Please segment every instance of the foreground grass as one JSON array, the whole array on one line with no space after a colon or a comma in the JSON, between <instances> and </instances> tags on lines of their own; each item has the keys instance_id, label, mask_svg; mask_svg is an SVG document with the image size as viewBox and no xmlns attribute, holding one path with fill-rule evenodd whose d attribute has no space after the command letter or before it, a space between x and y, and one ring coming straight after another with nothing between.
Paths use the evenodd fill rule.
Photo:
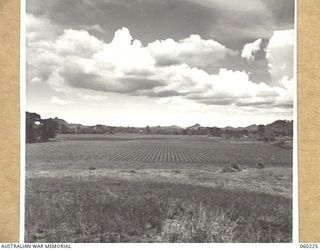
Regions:
<instances>
[{"instance_id":1,"label":"foreground grass","mask_svg":"<svg viewBox=\"0 0 320 250\"><path fill-rule=\"evenodd\" d=\"M33 242L290 242L292 229L291 200L283 197L251 192L225 190L221 188L210 188L181 184L134 181L121 182L113 179L86 180L72 177L59 179L49 178L41 178L27 179L26 188L26 242Z\"/></svg>"}]
</instances>

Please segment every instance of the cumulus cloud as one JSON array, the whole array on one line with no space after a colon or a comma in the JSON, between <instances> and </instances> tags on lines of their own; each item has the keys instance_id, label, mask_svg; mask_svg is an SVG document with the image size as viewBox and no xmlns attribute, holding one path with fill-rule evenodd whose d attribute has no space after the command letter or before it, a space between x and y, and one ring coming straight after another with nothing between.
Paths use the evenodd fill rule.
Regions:
<instances>
[{"instance_id":1,"label":"cumulus cloud","mask_svg":"<svg viewBox=\"0 0 320 250\"><path fill-rule=\"evenodd\" d=\"M259 51L261 50L262 39L258 39L254 41L254 42L246 44L243 48L242 52L241 57L246 59L250 62L253 62L255 59L255 54Z\"/></svg>"},{"instance_id":2,"label":"cumulus cloud","mask_svg":"<svg viewBox=\"0 0 320 250\"><path fill-rule=\"evenodd\" d=\"M294 82L292 78L290 80L288 77L284 77L280 82L280 86L279 87L275 87L276 92L278 93L279 97L276 102L275 105L280 107L284 107L288 108L288 107L292 108L293 107L294 93L295 88L294 87Z\"/></svg>"},{"instance_id":3,"label":"cumulus cloud","mask_svg":"<svg viewBox=\"0 0 320 250\"><path fill-rule=\"evenodd\" d=\"M281 81L285 78L291 79L293 76L293 60L294 38L294 30L286 30L274 31L272 36L266 49L266 57L269 62L269 71L272 77L274 85L279 85Z\"/></svg>"},{"instance_id":4,"label":"cumulus cloud","mask_svg":"<svg viewBox=\"0 0 320 250\"><path fill-rule=\"evenodd\" d=\"M287 100L291 99L290 95L284 86L274 87L268 85L262 82L258 84L250 81L247 73L245 72L234 71L225 69L221 69L218 75L212 75L212 83L211 87L207 89L207 91L201 93L188 95L187 98L194 99L201 103L216 105L232 105L241 106L266 107L277 106L278 103L282 105L283 103L278 100L281 98Z\"/></svg>"},{"instance_id":5,"label":"cumulus cloud","mask_svg":"<svg viewBox=\"0 0 320 250\"><path fill-rule=\"evenodd\" d=\"M56 53L65 56L63 57L72 56L76 56L82 58L90 58L94 54L100 51L103 46L103 42L92 36L85 30L79 30L81 31L69 29L64 31L64 33L55 41L54 45Z\"/></svg>"},{"instance_id":6,"label":"cumulus cloud","mask_svg":"<svg viewBox=\"0 0 320 250\"><path fill-rule=\"evenodd\" d=\"M28 50L27 61L30 81L34 79L48 85L57 92L71 93L80 89L120 93L131 95L164 98L173 97L209 105L264 106L280 106L288 105L291 98L289 86L290 78L282 78L277 87L273 87L263 83L255 83L249 80L248 74L244 72L222 69L216 74L209 74L203 68L209 64L217 63L229 55L234 56L238 53L211 39L205 40L197 35L191 35L184 39L177 41L170 39L155 41L144 46L141 41L133 38L127 28L123 28L116 31L112 40L108 43L98 39L87 31L70 29L62 30L56 29L49 39L39 33L44 32L43 25L54 25L46 20L35 20L33 15L26 18L31 18L32 28L27 42ZM284 43L275 32L275 38L271 39L268 48L268 59L272 67L281 60L274 55L280 45ZM249 46L245 47L247 51L245 55L250 59L261 44L261 40L257 40ZM63 100L53 96L51 103L63 105L68 104Z\"/></svg>"},{"instance_id":7,"label":"cumulus cloud","mask_svg":"<svg viewBox=\"0 0 320 250\"><path fill-rule=\"evenodd\" d=\"M156 60L157 64L161 66L167 66L179 64L186 63L191 66L199 67L203 67L214 64L223 59L228 55L232 56L236 56L237 52L229 49L217 42L211 39L207 40L203 40L199 35L190 35L190 36L177 42L172 39L168 39L160 41L158 40L154 42L148 44L148 48L153 56Z\"/></svg>"}]
</instances>

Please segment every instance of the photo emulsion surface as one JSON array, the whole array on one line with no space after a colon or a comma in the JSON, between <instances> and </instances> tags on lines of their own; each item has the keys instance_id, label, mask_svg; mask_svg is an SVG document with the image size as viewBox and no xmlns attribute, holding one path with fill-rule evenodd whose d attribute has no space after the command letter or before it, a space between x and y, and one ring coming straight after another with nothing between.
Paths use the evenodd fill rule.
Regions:
<instances>
[{"instance_id":1,"label":"photo emulsion surface","mask_svg":"<svg viewBox=\"0 0 320 250\"><path fill-rule=\"evenodd\" d=\"M292 196L293 100L295 95L294 64L294 0L76 0L27 0L26 27L26 149L25 180L25 242L99 242L104 243L135 242L200 242L292 242Z\"/></svg>"}]
</instances>

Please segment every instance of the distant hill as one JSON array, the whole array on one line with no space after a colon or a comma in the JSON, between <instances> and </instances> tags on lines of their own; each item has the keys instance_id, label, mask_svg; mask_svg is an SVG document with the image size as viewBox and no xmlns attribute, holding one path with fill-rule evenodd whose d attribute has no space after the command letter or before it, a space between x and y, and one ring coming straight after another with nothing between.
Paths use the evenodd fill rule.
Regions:
<instances>
[{"instance_id":1,"label":"distant hill","mask_svg":"<svg viewBox=\"0 0 320 250\"><path fill-rule=\"evenodd\" d=\"M293 121L283 120L278 120L274 122L265 126L266 133L271 134L278 136L280 135L285 136L292 136L293 132Z\"/></svg>"},{"instance_id":2,"label":"distant hill","mask_svg":"<svg viewBox=\"0 0 320 250\"><path fill-rule=\"evenodd\" d=\"M171 129L184 129L181 127L176 125L173 125L169 126L154 126L149 128L156 128Z\"/></svg>"},{"instance_id":3,"label":"distant hill","mask_svg":"<svg viewBox=\"0 0 320 250\"><path fill-rule=\"evenodd\" d=\"M292 134L293 130L293 121L283 120L278 120L276 121L266 125L259 125L264 127L266 133L270 134L279 135L288 135ZM228 126L221 129L226 130L241 131L246 130L250 133L256 133L258 130L258 125L254 124L246 127L239 127L235 128L230 126Z\"/></svg>"},{"instance_id":4,"label":"distant hill","mask_svg":"<svg viewBox=\"0 0 320 250\"><path fill-rule=\"evenodd\" d=\"M250 132L254 132L257 131L258 127L256 124L252 124L254 125L251 125L244 128L246 129Z\"/></svg>"},{"instance_id":5,"label":"distant hill","mask_svg":"<svg viewBox=\"0 0 320 250\"><path fill-rule=\"evenodd\" d=\"M192 130L197 130L203 127L201 125L197 123L198 124L196 124L192 126L186 128Z\"/></svg>"},{"instance_id":6,"label":"distant hill","mask_svg":"<svg viewBox=\"0 0 320 250\"><path fill-rule=\"evenodd\" d=\"M181 127L176 125L172 125L170 126L169 127L169 128L182 129L184 128Z\"/></svg>"},{"instance_id":7,"label":"distant hill","mask_svg":"<svg viewBox=\"0 0 320 250\"><path fill-rule=\"evenodd\" d=\"M228 127L225 127L222 129L227 130L236 130L238 129L230 126L226 126Z\"/></svg>"}]
</instances>

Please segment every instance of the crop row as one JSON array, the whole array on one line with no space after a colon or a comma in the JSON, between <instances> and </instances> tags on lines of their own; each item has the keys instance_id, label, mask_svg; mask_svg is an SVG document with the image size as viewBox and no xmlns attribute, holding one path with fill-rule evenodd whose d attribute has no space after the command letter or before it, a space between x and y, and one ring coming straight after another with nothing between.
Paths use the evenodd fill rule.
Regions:
<instances>
[{"instance_id":1,"label":"crop row","mask_svg":"<svg viewBox=\"0 0 320 250\"><path fill-rule=\"evenodd\" d=\"M204 153L198 152L194 152L190 150L185 150L169 145L165 145L157 147L152 147L136 150L133 149L129 150L125 150L109 155L109 160L116 161L140 162L190 162L197 163L195 162L206 163L212 160Z\"/></svg>"}]
</instances>

